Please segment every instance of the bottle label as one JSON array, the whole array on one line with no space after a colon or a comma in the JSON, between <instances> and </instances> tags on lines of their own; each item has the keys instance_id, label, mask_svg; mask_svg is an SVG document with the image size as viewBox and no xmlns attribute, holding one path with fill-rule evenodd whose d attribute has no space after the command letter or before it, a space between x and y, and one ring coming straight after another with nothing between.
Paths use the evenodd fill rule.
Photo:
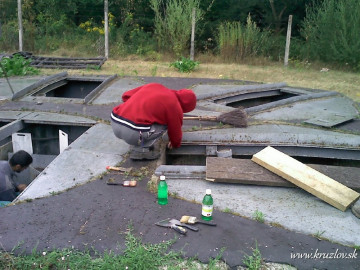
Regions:
<instances>
[{"instance_id":1,"label":"bottle label","mask_svg":"<svg viewBox=\"0 0 360 270\"><path fill-rule=\"evenodd\" d=\"M202 205L202 216L204 216L208 217L212 216L213 209L213 205Z\"/></svg>"}]
</instances>

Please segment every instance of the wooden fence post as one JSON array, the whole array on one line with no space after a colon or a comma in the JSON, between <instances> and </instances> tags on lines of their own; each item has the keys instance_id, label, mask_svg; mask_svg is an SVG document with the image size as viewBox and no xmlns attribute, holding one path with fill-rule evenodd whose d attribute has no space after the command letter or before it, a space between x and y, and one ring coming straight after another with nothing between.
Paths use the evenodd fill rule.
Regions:
<instances>
[{"instance_id":1,"label":"wooden fence post","mask_svg":"<svg viewBox=\"0 0 360 270\"><path fill-rule=\"evenodd\" d=\"M287 33L286 44L285 53L284 62L284 66L287 67L288 65L289 54L290 44L291 33L292 19L292 15L289 15L288 26Z\"/></svg>"}]
</instances>

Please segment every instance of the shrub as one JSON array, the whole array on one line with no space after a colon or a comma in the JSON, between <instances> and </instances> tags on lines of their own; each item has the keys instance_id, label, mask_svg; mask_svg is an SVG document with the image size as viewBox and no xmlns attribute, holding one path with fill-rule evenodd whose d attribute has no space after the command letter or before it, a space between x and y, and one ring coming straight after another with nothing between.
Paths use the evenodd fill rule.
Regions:
<instances>
[{"instance_id":1,"label":"shrub","mask_svg":"<svg viewBox=\"0 0 360 270\"><path fill-rule=\"evenodd\" d=\"M200 0L172 0L168 1L160 0L150 0L150 5L155 14L155 19L154 23L155 29L155 35L157 39L159 48L165 51L172 52L178 57L188 48L191 34L192 14L193 8L196 8L195 22L200 19L202 12L199 8Z\"/></svg>"},{"instance_id":2,"label":"shrub","mask_svg":"<svg viewBox=\"0 0 360 270\"><path fill-rule=\"evenodd\" d=\"M40 71L36 68L30 67L30 63L31 61L19 55L15 55L11 58L3 58L1 59L0 72L0 77L9 76L15 76L28 75L39 74Z\"/></svg>"},{"instance_id":3,"label":"shrub","mask_svg":"<svg viewBox=\"0 0 360 270\"><path fill-rule=\"evenodd\" d=\"M170 66L174 67L180 72L185 73L189 73L193 71L199 64L199 62L195 61L192 60L184 57L181 57L181 59L170 64Z\"/></svg>"},{"instance_id":4,"label":"shrub","mask_svg":"<svg viewBox=\"0 0 360 270\"><path fill-rule=\"evenodd\" d=\"M267 40L269 33L267 32L261 32L256 23L252 21L250 15L249 15L247 19L247 23L245 27L239 22L229 22L223 23L219 26L218 31L218 41L220 53L224 60L231 61L238 61L243 59L247 57L251 57L262 54L263 49L263 43Z\"/></svg>"},{"instance_id":5,"label":"shrub","mask_svg":"<svg viewBox=\"0 0 360 270\"><path fill-rule=\"evenodd\" d=\"M359 30L360 26L360 2L357 0L326 0L308 7L306 17L302 26L301 34L306 41L306 52L309 58L326 62L339 63L349 65L356 69L360 68L360 34Z\"/></svg>"}]
</instances>

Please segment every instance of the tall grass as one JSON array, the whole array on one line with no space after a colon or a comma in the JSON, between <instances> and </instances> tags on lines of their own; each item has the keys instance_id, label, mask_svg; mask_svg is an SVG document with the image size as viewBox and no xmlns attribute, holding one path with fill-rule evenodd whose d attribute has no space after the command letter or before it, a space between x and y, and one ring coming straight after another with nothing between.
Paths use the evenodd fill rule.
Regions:
<instances>
[{"instance_id":1,"label":"tall grass","mask_svg":"<svg viewBox=\"0 0 360 270\"><path fill-rule=\"evenodd\" d=\"M249 14L245 27L239 22L229 22L223 23L219 26L218 33L218 38L219 52L222 57L225 61L233 61L238 62L244 59L249 57L253 57L261 54L264 50L264 43L269 37L268 32L262 32L252 20Z\"/></svg>"},{"instance_id":2,"label":"tall grass","mask_svg":"<svg viewBox=\"0 0 360 270\"><path fill-rule=\"evenodd\" d=\"M192 13L194 7L196 10L196 21L198 21L201 16L201 12L199 8L200 0L171 0L167 1L161 0L150 0L150 5L155 14L154 26L155 28L155 35L157 39L159 48L161 50L174 53L176 57L182 56L187 48L189 48L189 43L191 35Z\"/></svg>"},{"instance_id":3,"label":"tall grass","mask_svg":"<svg viewBox=\"0 0 360 270\"><path fill-rule=\"evenodd\" d=\"M306 17L303 24L301 33L306 41L306 56L311 60L319 60L332 63L340 63L350 66L360 71L360 1L356 0L325 0L308 7Z\"/></svg>"}]
</instances>

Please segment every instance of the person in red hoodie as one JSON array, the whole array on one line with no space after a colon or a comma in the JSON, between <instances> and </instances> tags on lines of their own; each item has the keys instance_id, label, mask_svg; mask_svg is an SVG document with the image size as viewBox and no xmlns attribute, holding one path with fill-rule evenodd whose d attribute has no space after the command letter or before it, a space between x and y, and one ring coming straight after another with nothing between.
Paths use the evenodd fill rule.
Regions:
<instances>
[{"instance_id":1,"label":"person in red hoodie","mask_svg":"<svg viewBox=\"0 0 360 270\"><path fill-rule=\"evenodd\" d=\"M189 89L173 90L166 87L158 83L150 83L125 92L122 96L123 103L113 108L111 115L111 123L115 136L123 140L132 146L130 154L130 158L135 159L157 159L161 153L154 151L154 145L162 136L167 130L169 139L168 148L176 148L180 147L182 139L182 134L183 114L192 111L196 105L196 97L193 91Z\"/></svg>"}]
</instances>

